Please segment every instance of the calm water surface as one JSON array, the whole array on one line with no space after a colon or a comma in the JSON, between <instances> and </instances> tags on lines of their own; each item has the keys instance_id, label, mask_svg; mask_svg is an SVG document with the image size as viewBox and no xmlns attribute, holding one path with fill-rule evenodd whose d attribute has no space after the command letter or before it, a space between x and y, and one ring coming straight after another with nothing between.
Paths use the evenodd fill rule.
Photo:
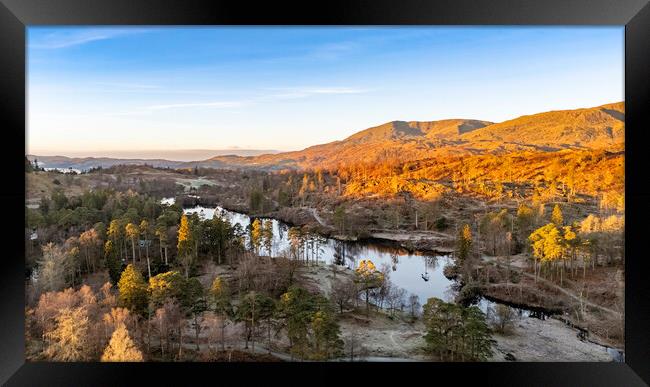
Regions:
<instances>
[{"instance_id":1,"label":"calm water surface","mask_svg":"<svg viewBox=\"0 0 650 387\"><path fill-rule=\"evenodd\" d=\"M417 295L422 305L431 297L436 297L449 302L453 301L455 294L453 289L454 281L447 279L443 274L443 268L452 261L449 255L424 254L371 241L356 242L352 241L340 241L315 235L306 241L308 259L329 264L337 264L345 270L353 270L361 259L370 259L379 270L386 265L390 271L389 279L395 285L406 290L407 298L411 294ZM221 207L209 207L197 206L183 209L185 214L197 213L202 219L211 219L215 216L219 216L233 224L239 224L245 231L252 221L248 215L227 210ZM277 256L289 250L290 244L288 233L290 226L276 219L260 218L262 221L271 220L273 227L273 238L271 251L262 248L259 254ZM609 353L614 361L624 362L624 353L614 348L599 346ZM489 307L495 307L497 303L482 299L478 303L479 308L485 313ZM516 309L521 317L536 316L540 315L524 309ZM165 198L160 203L169 205L174 203L174 198Z\"/></svg>"}]
</instances>

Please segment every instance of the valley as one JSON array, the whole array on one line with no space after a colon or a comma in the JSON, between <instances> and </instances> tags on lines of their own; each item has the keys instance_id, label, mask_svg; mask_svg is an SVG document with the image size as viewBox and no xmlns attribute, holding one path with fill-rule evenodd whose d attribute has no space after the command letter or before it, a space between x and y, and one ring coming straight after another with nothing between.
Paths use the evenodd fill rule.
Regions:
<instances>
[{"instance_id":1,"label":"valley","mask_svg":"<svg viewBox=\"0 0 650 387\"><path fill-rule=\"evenodd\" d=\"M129 309L124 318L137 345L155 359L199 359L203 356L223 357L226 347L256 356L260 344L284 357L310 360L390 357L417 360L572 360L614 361L603 346L624 350L624 104L616 103L583 109L541 113L497 123L477 120L395 121L360 131L345 139L292 152L246 156L220 156L193 162L134 159L26 157L26 259L31 355L35 360L57 355L49 335L59 322L47 304L79 308L89 296L71 296L93 280L94 303L87 318L100 320L115 307ZM485 324L483 352L449 349L448 337L436 336L443 323L435 318L440 313ZM141 301L123 296L125 273L143 289ZM229 212L231 217L199 216L200 208L214 212L221 207ZM305 312L309 322L291 320L291 310ZM51 167L80 169L82 173L63 173L41 169ZM102 348L110 338L103 335L94 347ZM214 291L216 284L229 288L227 294ZM255 307L275 310L258 316ZM531 311L548 317L529 317ZM290 300L310 300L303 305Z\"/></svg>"}]
</instances>

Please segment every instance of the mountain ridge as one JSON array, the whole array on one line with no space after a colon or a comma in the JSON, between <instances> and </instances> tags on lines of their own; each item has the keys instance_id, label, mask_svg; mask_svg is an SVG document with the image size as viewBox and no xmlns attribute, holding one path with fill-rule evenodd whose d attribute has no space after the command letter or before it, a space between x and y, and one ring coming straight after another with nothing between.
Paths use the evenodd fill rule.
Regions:
<instances>
[{"instance_id":1,"label":"mountain ridge","mask_svg":"<svg viewBox=\"0 0 650 387\"><path fill-rule=\"evenodd\" d=\"M589 108L550 111L527 115L497 123L486 121L460 118L431 121L392 121L359 131L341 140L311 146L299 151L263 154L251 156L219 155L207 159L187 162L158 159L72 158L68 158L28 155L40 159L51 167L85 169L98 166L105 167L120 164L147 164L159 167L182 168L204 167L221 168L299 169L304 168L325 168L352 163L380 162L388 158L397 158L404 161L459 154L504 153L515 151L556 151L564 149L609 149L620 150L624 145L624 102L616 102Z\"/></svg>"}]
</instances>

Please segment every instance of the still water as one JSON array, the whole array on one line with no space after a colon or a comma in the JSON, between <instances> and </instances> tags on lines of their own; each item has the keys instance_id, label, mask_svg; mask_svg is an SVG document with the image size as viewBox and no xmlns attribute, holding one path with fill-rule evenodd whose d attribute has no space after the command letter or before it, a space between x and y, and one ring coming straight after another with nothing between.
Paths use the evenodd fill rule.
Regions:
<instances>
[{"instance_id":1,"label":"still water","mask_svg":"<svg viewBox=\"0 0 650 387\"><path fill-rule=\"evenodd\" d=\"M443 267L450 262L450 257L445 255L429 255L418 253L411 253L404 249L387 246L373 242L362 242L340 241L315 235L306 238L305 247L306 252L305 256L311 261L339 265L348 270L353 270L361 259L370 259L379 270L385 266L389 268L389 278L391 282L407 291L407 295L414 294L418 296L423 305L429 297L435 297L449 301L453 300L453 292L450 287L454 283L443 276ZM252 220L247 215L226 210L220 207L212 208L198 206L184 209L185 214L197 213L204 219L211 219L216 215L234 224L239 224L245 231ZM271 220L273 227L273 239L270 253L266 248L260 248L260 255L269 255L276 256L289 251L290 246L289 231L289 226L277 220L260 218L261 221Z\"/></svg>"},{"instance_id":2,"label":"still water","mask_svg":"<svg viewBox=\"0 0 650 387\"><path fill-rule=\"evenodd\" d=\"M443 268L452 261L449 255L425 254L391 246L387 246L375 241L356 242L352 241L341 241L316 235L306 238L307 255L310 261L339 265L346 270L353 270L361 259L370 259L379 270L386 265L389 269L389 280L395 285L407 291L407 297L413 294L417 295L422 305L431 297L436 297L449 302L453 301L456 293L453 288L454 282L443 275ZM245 231L252 221L248 215L227 210L221 207L207 207L197 206L183 209L185 214L197 213L202 219L211 219L215 216L219 216L233 224L239 224ZM275 219L260 218L261 221L271 220L273 230L273 238L270 252L262 247L259 254L277 256L289 250L290 242L288 234L291 227ZM624 362L624 352L616 349L594 344L600 347L610 355L613 361ZM545 316L528 310L515 308L520 317L535 317L544 319ZM487 313L488 308L496 306L495 302L482 299L477 304L482 311ZM174 198L166 198L160 202L169 205L175 202Z\"/></svg>"}]
</instances>

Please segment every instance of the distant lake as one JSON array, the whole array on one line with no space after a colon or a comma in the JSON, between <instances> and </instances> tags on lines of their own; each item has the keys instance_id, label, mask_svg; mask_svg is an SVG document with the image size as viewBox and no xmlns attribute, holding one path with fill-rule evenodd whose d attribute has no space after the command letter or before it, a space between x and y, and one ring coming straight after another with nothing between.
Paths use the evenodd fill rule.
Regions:
<instances>
[{"instance_id":1,"label":"distant lake","mask_svg":"<svg viewBox=\"0 0 650 387\"><path fill-rule=\"evenodd\" d=\"M78 169L70 168L65 168L47 167L42 168L46 171L56 171L61 172L65 174L73 173L80 174L82 173L82 171Z\"/></svg>"}]
</instances>

